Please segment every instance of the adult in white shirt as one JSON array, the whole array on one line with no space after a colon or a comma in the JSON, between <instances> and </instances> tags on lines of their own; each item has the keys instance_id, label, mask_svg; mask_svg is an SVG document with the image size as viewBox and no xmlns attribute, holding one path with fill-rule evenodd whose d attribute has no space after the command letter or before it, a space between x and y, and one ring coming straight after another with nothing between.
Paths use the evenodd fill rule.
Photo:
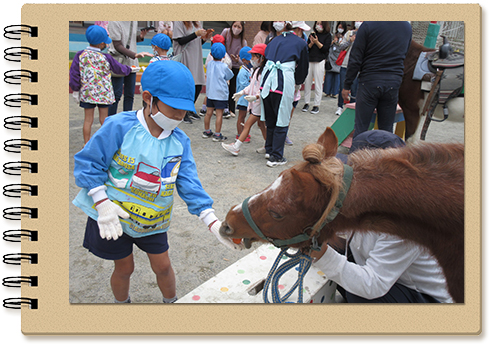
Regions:
<instances>
[{"instance_id":1,"label":"adult in white shirt","mask_svg":"<svg viewBox=\"0 0 490 347\"><path fill-rule=\"evenodd\" d=\"M331 246L326 243L322 245L322 251L312 252L312 257L316 258L315 265L324 272L327 277L338 284L338 289L347 303L453 303L452 299L448 292L445 277L435 258L424 248L410 241L404 240L392 235L373 232L363 233L354 231L344 239L338 238L341 242ZM403 142L397 135L381 130L374 130L359 134L354 140L350 152L363 148L383 148L404 146ZM346 162L346 156L337 155L340 159Z\"/></svg>"}]
</instances>

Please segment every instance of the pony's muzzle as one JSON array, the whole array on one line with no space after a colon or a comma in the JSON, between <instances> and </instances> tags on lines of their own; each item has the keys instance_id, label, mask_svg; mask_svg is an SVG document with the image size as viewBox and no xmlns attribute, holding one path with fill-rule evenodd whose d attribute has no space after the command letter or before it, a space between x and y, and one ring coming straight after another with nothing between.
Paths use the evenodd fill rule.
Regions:
<instances>
[{"instance_id":1,"label":"pony's muzzle","mask_svg":"<svg viewBox=\"0 0 490 347\"><path fill-rule=\"evenodd\" d=\"M224 221L221 226L219 230L220 235L224 237L230 237L232 236L234 232L229 226L226 221Z\"/></svg>"}]
</instances>

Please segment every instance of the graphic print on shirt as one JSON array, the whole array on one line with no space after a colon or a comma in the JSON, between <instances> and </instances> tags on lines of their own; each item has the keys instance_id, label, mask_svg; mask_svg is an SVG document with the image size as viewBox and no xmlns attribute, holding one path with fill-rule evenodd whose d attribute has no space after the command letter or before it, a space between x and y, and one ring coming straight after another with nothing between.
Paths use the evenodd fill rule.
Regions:
<instances>
[{"instance_id":1,"label":"graphic print on shirt","mask_svg":"<svg viewBox=\"0 0 490 347\"><path fill-rule=\"evenodd\" d=\"M156 167L143 162L137 163L134 157L123 155L119 150L114 156L110 167L108 171L109 180L115 188L124 190L133 198L126 201L120 201L114 200L113 202L120 206L131 215L127 221L132 230L138 233L146 233L152 231L162 230L169 228L173 205L173 193L182 158L179 156L166 158L163 160L164 166L162 170ZM163 202L158 200L159 197L168 199L163 206L159 205Z\"/></svg>"}]
</instances>

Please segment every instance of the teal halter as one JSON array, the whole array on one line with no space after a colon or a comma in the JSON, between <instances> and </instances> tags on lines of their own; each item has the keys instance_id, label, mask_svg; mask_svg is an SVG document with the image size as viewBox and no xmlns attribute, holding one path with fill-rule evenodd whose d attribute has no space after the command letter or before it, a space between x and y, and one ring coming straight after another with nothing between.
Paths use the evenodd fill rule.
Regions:
<instances>
[{"instance_id":1,"label":"teal halter","mask_svg":"<svg viewBox=\"0 0 490 347\"><path fill-rule=\"evenodd\" d=\"M249 225L259 237L270 242L275 246L279 248L303 242L312 239L312 249L319 250L319 247L316 236L311 237L307 232L308 229L312 229L312 227L306 227L302 233L287 240L275 239L265 236L253 220L249 210L248 203L251 197L247 197L243 202L242 205L243 214ZM321 230L328 223L334 220L338 214L342 206L351 184L353 175L353 168L344 164L344 170L343 179L344 189L341 190L334 206L318 230Z\"/></svg>"}]
</instances>

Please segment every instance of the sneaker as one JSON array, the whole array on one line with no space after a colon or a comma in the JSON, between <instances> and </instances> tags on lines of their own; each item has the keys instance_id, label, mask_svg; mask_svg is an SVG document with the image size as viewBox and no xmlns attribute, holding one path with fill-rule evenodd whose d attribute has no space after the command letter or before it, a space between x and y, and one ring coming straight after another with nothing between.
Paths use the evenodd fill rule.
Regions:
<instances>
[{"instance_id":1,"label":"sneaker","mask_svg":"<svg viewBox=\"0 0 490 347\"><path fill-rule=\"evenodd\" d=\"M315 114L319 113L319 108L318 106L314 106L310 112L310 113Z\"/></svg>"},{"instance_id":2,"label":"sneaker","mask_svg":"<svg viewBox=\"0 0 490 347\"><path fill-rule=\"evenodd\" d=\"M309 104L305 104L302 109L302 112L307 112L309 108Z\"/></svg>"},{"instance_id":3,"label":"sneaker","mask_svg":"<svg viewBox=\"0 0 490 347\"><path fill-rule=\"evenodd\" d=\"M244 143L250 143L251 139L250 135L248 135L244 141Z\"/></svg>"},{"instance_id":4,"label":"sneaker","mask_svg":"<svg viewBox=\"0 0 490 347\"><path fill-rule=\"evenodd\" d=\"M207 109L202 108L199 112L199 114L203 117L206 115L207 111Z\"/></svg>"},{"instance_id":5,"label":"sneaker","mask_svg":"<svg viewBox=\"0 0 490 347\"><path fill-rule=\"evenodd\" d=\"M256 152L260 154L265 154L266 152L265 147L261 147L263 148L256 149Z\"/></svg>"},{"instance_id":6,"label":"sneaker","mask_svg":"<svg viewBox=\"0 0 490 347\"><path fill-rule=\"evenodd\" d=\"M235 113L231 112L230 111L230 116L234 118L236 117Z\"/></svg>"},{"instance_id":7,"label":"sneaker","mask_svg":"<svg viewBox=\"0 0 490 347\"><path fill-rule=\"evenodd\" d=\"M199 120L202 118L199 115L194 112L190 111L187 112L187 113L190 119L193 120Z\"/></svg>"},{"instance_id":8,"label":"sneaker","mask_svg":"<svg viewBox=\"0 0 490 347\"><path fill-rule=\"evenodd\" d=\"M216 142L222 142L228 139L226 138L228 137L226 137L221 134L219 135L213 134L213 141Z\"/></svg>"},{"instance_id":9,"label":"sneaker","mask_svg":"<svg viewBox=\"0 0 490 347\"><path fill-rule=\"evenodd\" d=\"M213 136L213 132L211 131L204 131L202 137L205 138L211 138Z\"/></svg>"},{"instance_id":10,"label":"sneaker","mask_svg":"<svg viewBox=\"0 0 490 347\"><path fill-rule=\"evenodd\" d=\"M289 146L292 146L293 144L293 142L288 138L290 137L286 136L285 144Z\"/></svg>"},{"instance_id":11,"label":"sneaker","mask_svg":"<svg viewBox=\"0 0 490 347\"><path fill-rule=\"evenodd\" d=\"M193 123L191 119L190 118L186 112L186 116L185 114L183 122L188 124L192 124Z\"/></svg>"},{"instance_id":12,"label":"sneaker","mask_svg":"<svg viewBox=\"0 0 490 347\"><path fill-rule=\"evenodd\" d=\"M268 161L266 165L269 167L274 167L282 165L285 165L287 162L286 157L285 159L284 157L280 159L272 158Z\"/></svg>"},{"instance_id":13,"label":"sneaker","mask_svg":"<svg viewBox=\"0 0 490 347\"><path fill-rule=\"evenodd\" d=\"M269 159L270 158L270 154L266 153L265 152L265 157L264 155L265 159Z\"/></svg>"},{"instance_id":14,"label":"sneaker","mask_svg":"<svg viewBox=\"0 0 490 347\"><path fill-rule=\"evenodd\" d=\"M338 94L333 94L329 96L332 98L337 98L338 96Z\"/></svg>"},{"instance_id":15,"label":"sneaker","mask_svg":"<svg viewBox=\"0 0 490 347\"><path fill-rule=\"evenodd\" d=\"M223 111L223 117L224 119L228 119L232 116L231 115L229 111L225 111L224 113Z\"/></svg>"},{"instance_id":16,"label":"sneaker","mask_svg":"<svg viewBox=\"0 0 490 347\"><path fill-rule=\"evenodd\" d=\"M240 150L235 148L234 144L228 144L222 143L222 147L227 151L233 155L236 156L239 154Z\"/></svg>"}]
</instances>

